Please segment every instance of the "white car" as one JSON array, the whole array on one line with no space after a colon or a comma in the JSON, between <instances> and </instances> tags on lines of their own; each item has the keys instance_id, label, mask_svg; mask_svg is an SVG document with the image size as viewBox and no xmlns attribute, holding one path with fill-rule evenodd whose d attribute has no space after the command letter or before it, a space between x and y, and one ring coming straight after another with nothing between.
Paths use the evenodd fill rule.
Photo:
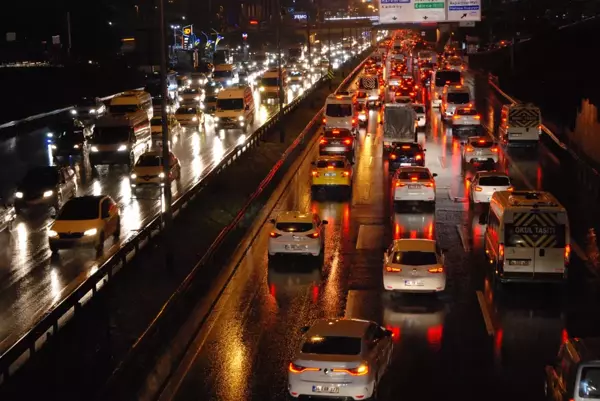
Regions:
<instances>
[{"instance_id":1,"label":"white car","mask_svg":"<svg viewBox=\"0 0 600 401\"><path fill-rule=\"evenodd\" d=\"M435 240L423 239L398 239L393 242L384 254L383 277L383 286L385 291L410 292L429 292L434 293L444 291L446 286L446 274L444 266L444 257Z\"/></svg>"},{"instance_id":2,"label":"white car","mask_svg":"<svg viewBox=\"0 0 600 401\"><path fill-rule=\"evenodd\" d=\"M200 89L196 88L188 88L179 93L178 100L182 105L187 105L194 106L199 105L202 99L202 93Z\"/></svg>"},{"instance_id":3,"label":"white car","mask_svg":"<svg viewBox=\"0 0 600 401\"><path fill-rule=\"evenodd\" d=\"M479 171L472 177L469 189L469 199L471 203L490 203L490 200L494 192L503 191L512 191L513 189L509 176L502 173L491 171Z\"/></svg>"},{"instance_id":4,"label":"white car","mask_svg":"<svg viewBox=\"0 0 600 401\"><path fill-rule=\"evenodd\" d=\"M390 362L393 349L392 332L374 322L355 319L319 319L310 327L302 328L303 335L302 344L288 368L288 391L292 398L307 397L340 398L356 400L364 400L374 398L377 387Z\"/></svg>"},{"instance_id":5,"label":"white car","mask_svg":"<svg viewBox=\"0 0 600 401\"><path fill-rule=\"evenodd\" d=\"M436 187L434 178L437 174L432 174L428 168L414 166L412 167L400 167L396 172L392 180L393 200L395 205L399 206L403 203L416 202L424 202L434 207L436 199Z\"/></svg>"},{"instance_id":6,"label":"white car","mask_svg":"<svg viewBox=\"0 0 600 401\"><path fill-rule=\"evenodd\" d=\"M461 131L469 130L470 131L479 131L482 129L481 122L481 117L474 108L468 107L458 107L455 112L452 118L451 123L452 132L453 136L457 135Z\"/></svg>"},{"instance_id":7,"label":"white car","mask_svg":"<svg viewBox=\"0 0 600 401\"><path fill-rule=\"evenodd\" d=\"M183 106L176 110L175 115L176 120L179 122L180 126L187 127L199 127L204 125L204 114L198 106Z\"/></svg>"},{"instance_id":8,"label":"white car","mask_svg":"<svg viewBox=\"0 0 600 401\"><path fill-rule=\"evenodd\" d=\"M315 256L320 256L324 249L324 226L328 222L325 220L321 220L317 214L311 213L305 213L297 211L288 211L279 214L276 219L270 221L273 225L268 244L268 253L270 257L279 254L305 254Z\"/></svg>"},{"instance_id":9,"label":"white car","mask_svg":"<svg viewBox=\"0 0 600 401\"><path fill-rule=\"evenodd\" d=\"M426 109L424 105L419 103L413 103L412 106L417 116L417 127L422 128L426 126Z\"/></svg>"},{"instance_id":10,"label":"white car","mask_svg":"<svg viewBox=\"0 0 600 401\"><path fill-rule=\"evenodd\" d=\"M475 136L473 137L469 137L465 146L464 146L462 158L464 163L491 162L498 163L499 157L499 149L496 143L491 138L480 136Z\"/></svg>"}]
</instances>

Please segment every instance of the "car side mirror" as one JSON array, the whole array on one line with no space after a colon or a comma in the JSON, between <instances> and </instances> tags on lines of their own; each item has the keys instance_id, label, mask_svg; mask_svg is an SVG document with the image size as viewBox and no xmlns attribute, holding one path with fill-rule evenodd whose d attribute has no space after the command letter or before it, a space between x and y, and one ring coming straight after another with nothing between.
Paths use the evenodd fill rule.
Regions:
<instances>
[{"instance_id":1,"label":"car side mirror","mask_svg":"<svg viewBox=\"0 0 600 401\"><path fill-rule=\"evenodd\" d=\"M484 213L482 213L479 217L479 221L478 221L480 225L487 225L488 221L488 215Z\"/></svg>"},{"instance_id":2,"label":"car side mirror","mask_svg":"<svg viewBox=\"0 0 600 401\"><path fill-rule=\"evenodd\" d=\"M324 225L327 225L328 223L328 221L327 220L323 220L320 222Z\"/></svg>"},{"instance_id":3,"label":"car side mirror","mask_svg":"<svg viewBox=\"0 0 600 401\"><path fill-rule=\"evenodd\" d=\"M438 176L438 174L437 173L433 173L432 175L434 178Z\"/></svg>"},{"instance_id":4,"label":"car side mirror","mask_svg":"<svg viewBox=\"0 0 600 401\"><path fill-rule=\"evenodd\" d=\"M275 224L276 222L276 220L275 219L271 219L268 221L272 224Z\"/></svg>"},{"instance_id":5,"label":"car side mirror","mask_svg":"<svg viewBox=\"0 0 600 401\"><path fill-rule=\"evenodd\" d=\"M310 328L310 326L303 326L305 327L300 328L300 332L303 334L307 333Z\"/></svg>"}]
</instances>

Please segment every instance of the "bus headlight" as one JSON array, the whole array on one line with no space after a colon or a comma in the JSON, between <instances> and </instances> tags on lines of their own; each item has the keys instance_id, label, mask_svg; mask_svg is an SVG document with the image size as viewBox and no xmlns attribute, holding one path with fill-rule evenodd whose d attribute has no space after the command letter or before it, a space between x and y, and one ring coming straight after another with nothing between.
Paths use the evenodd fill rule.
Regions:
<instances>
[{"instance_id":1,"label":"bus headlight","mask_svg":"<svg viewBox=\"0 0 600 401\"><path fill-rule=\"evenodd\" d=\"M243 116L239 116L238 119L240 121L244 121L245 117Z\"/></svg>"},{"instance_id":2,"label":"bus headlight","mask_svg":"<svg viewBox=\"0 0 600 401\"><path fill-rule=\"evenodd\" d=\"M118 149L116 149L120 152L123 152L127 150L127 146L125 145L120 145Z\"/></svg>"},{"instance_id":3,"label":"bus headlight","mask_svg":"<svg viewBox=\"0 0 600 401\"><path fill-rule=\"evenodd\" d=\"M84 236L93 236L97 234L98 230L95 228L94 228L84 231Z\"/></svg>"},{"instance_id":4,"label":"bus headlight","mask_svg":"<svg viewBox=\"0 0 600 401\"><path fill-rule=\"evenodd\" d=\"M48 190L43 193L43 197L46 198L50 197L52 196L54 192L52 190Z\"/></svg>"},{"instance_id":5,"label":"bus headlight","mask_svg":"<svg viewBox=\"0 0 600 401\"><path fill-rule=\"evenodd\" d=\"M161 179L164 179L165 175L164 172L160 172L162 173L159 173L158 177Z\"/></svg>"}]
</instances>

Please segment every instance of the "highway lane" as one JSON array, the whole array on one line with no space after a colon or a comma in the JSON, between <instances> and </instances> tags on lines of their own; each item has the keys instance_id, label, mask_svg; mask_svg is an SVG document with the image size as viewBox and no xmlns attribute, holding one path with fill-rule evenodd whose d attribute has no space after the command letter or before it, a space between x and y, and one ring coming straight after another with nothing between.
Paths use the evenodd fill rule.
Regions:
<instances>
[{"instance_id":1,"label":"highway lane","mask_svg":"<svg viewBox=\"0 0 600 401\"><path fill-rule=\"evenodd\" d=\"M381 129L371 122L366 132L361 132L352 199L345 202L310 199L309 163L316 155L316 149L300 168L275 211L294 209L313 210L328 220L323 274L305 259L283 259L269 264L266 254L269 227L265 227L245 256L225 296L216 304L210 324L199 333L179 370L168 384L161 400L248 400L285 399L287 366L301 338L299 329L319 317L341 316L374 319L395 332L395 349L391 368L382 381L378 400L459 398L467 400L480 400L483 393L488 400L543 400L543 366L554 358L561 340L569 332L579 335L592 335L600 326L592 316L598 295L581 280L585 266L575 257L567 295L554 287L527 285L493 289L481 246L482 227L478 223L482 208L470 208L465 196L466 186L461 174L460 147L434 111L427 133L419 138L425 143L428 168L438 173L436 213L423 213L417 210L395 214L389 204L389 177L386 164L381 157ZM438 297L408 296L392 299L381 293L382 247L398 237L435 237L447 250L448 283L446 292ZM499 168L507 167L518 189L540 184L557 180L543 177L546 168L550 171L542 148L538 159L516 156L509 151Z\"/></svg>"},{"instance_id":2,"label":"highway lane","mask_svg":"<svg viewBox=\"0 0 600 401\"><path fill-rule=\"evenodd\" d=\"M102 166L93 172L88 163L74 163L79 180L78 195L95 194L107 194L117 201L121 210L122 234L118 244L107 240L104 256L97 260L93 250L86 248L61 251L59 258L53 259L47 246L46 227L51 221L48 213L32 213L19 217L12 232L0 235L0 348L0 354L4 351L47 311L81 283L110 255L125 241L148 222L159 209L161 204L160 192L151 190L143 190L133 195L130 188L128 174L123 168ZM182 162L181 179L172 186L174 200L200 180L233 148L244 141L249 135L237 130L215 132L212 121L209 117L203 131L182 130L174 140L173 151ZM23 134L0 143L0 187L6 198L10 197L17 182L31 166L52 164L50 151L46 143L47 128ZM273 104L259 106L253 129L259 127L278 110ZM290 91L287 95L288 102L293 99L294 94ZM258 106L259 99L257 90L255 95Z\"/></svg>"}]
</instances>

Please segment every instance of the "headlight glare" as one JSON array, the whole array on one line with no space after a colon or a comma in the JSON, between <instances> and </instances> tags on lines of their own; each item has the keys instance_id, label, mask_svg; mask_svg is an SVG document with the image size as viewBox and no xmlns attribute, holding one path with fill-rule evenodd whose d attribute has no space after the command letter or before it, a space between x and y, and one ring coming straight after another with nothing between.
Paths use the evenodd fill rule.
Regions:
<instances>
[{"instance_id":1,"label":"headlight glare","mask_svg":"<svg viewBox=\"0 0 600 401\"><path fill-rule=\"evenodd\" d=\"M92 229L87 230L84 232L84 236L93 236L97 234L98 230L96 228L92 228Z\"/></svg>"}]
</instances>

